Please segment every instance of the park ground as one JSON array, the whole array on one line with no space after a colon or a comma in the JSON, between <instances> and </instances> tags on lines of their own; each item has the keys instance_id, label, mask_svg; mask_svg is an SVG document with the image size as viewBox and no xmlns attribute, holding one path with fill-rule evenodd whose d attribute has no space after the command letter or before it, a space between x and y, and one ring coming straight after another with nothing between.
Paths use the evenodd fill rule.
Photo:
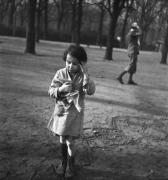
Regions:
<instances>
[{"instance_id":1,"label":"park ground","mask_svg":"<svg viewBox=\"0 0 168 180\"><path fill-rule=\"evenodd\" d=\"M81 139L77 141L77 155L78 173L74 179L79 180L164 180L168 179L168 66L159 64L160 58L160 52L141 52L139 56L138 67L137 72L134 78L138 85L134 86L125 84L121 85L116 81L116 77L123 69L128 62L128 58L125 50L118 49L114 49L113 57L113 61L103 60L105 49L96 47L85 47L88 54L88 68L91 76L95 82L96 86L96 93L92 96L87 96L86 101L86 105L84 127L84 135ZM48 131L46 127L54 107L54 100L49 97L47 91L55 72L60 68L64 67L62 56L64 50L69 44L63 43L42 41L36 45L36 55L24 54L25 46L25 39L4 37L0 36L0 41L0 179L9 180L54 180L58 179L53 168L58 166L60 157L59 148L59 140ZM124 81L127 81L128 76L125 76Z\"/></svg>"}]
</instances>

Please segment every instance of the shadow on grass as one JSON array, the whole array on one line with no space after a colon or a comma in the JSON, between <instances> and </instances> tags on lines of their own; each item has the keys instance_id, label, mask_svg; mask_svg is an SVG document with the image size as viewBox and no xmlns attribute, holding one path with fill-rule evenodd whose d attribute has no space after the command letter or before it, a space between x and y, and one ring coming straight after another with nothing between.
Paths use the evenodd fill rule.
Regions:
<instances>
[{"instance_id":1,"label":"shadow on grass","mask_svg":"<svg viewBox=\"0 0 168 180\"><path fill-rule=\"evenodd\" d=\"M139 86L139 87L150 90L156 90L168 92L168 87L162 87L164 86L160 87L158 87L147 85L142 85L144 84L140 85Z\"/></svg>"},{"instance_id":2,"label":"shadow on grass","mask_svg":"<svg viewBox=\"0 0 168 180\"><path fill-rule=\"evenodd\" d=\"M83 178L80 179L80 177L78 177L74 180L99 180L97 179L106 180L148 180L148 178L134 176L132 175L124 175L126 176L118 175L115 174L111 171L107 171L103 170L103 167L102 170L95 170L85 169L81 170L84 171L80 174L84 174L83 177ZM82 175L80 175L81 177L82 177Z\"/></svg>"},{"instance_id":3,"label":"shadow on grass","mask_svg":"<svg viewBox=\"0 0 168 180\"><path fill-rule=\"evenodd\" d=\"M57 57L55 55L40 53L34 53L36 54L27 53L23 50L24 51L18 51L12 50L4 49L0 51L0 54L5 55L12 55L10 56L15 55L30 55L40 57L55 57L53 58Z\"/></svg>"},{"instance_id":4,"label":"shadow on grass","mask_svg":"<svg viewBox=\"0 0 168 180\"><path fill-rule=\"evenodd\" d=\"M54 160L54 164L58 164L61 156L58 142L55 141L55 137L51 136L47 133L47 127L40 123L41 117L32 115L26 113L23 121L23 117L19 120L17 116L17 121L12 121L8 123L10 130L5 130L3 135L4 137L0 143L0 150L3 155L4 159L1 159L1 165L7 166L7 167L11 173L9 178L13 175L12 173L16 174L20 176L26 173L37 171L37 175L35 179L43 180L41 179L48 180L54 178L55 174L50 167L49 171L46 169L51 166ZM77 175L73 180L140 180L167 180L163 177L162 179L162 171L164 172L167 167L167 151L161 151L157 152L152 149L146 153L139 153L137 147L136 152L132 153L122 153L118 148L118 153L113 154L112 152L106 154L105 150L94 148L92 152L88 152L93 154L93 164L90 166L84 166L78 170ZM24 131L24 137L21 133L14 135L14 131L18 132L18 130L23 128L23 124L26 127ZM82 158L87 153L86 150L83 154L77 153L77 160L82 154ZM12 123L18 123L21 119L22 123L17 126L13 125ZM10 159L9 164L4 164L6 163L5 159ZM17 167L16 165L22 165L22 169L20 166ZM141 171L144 174L139 175ZM76 161L78 165L79 161ZM27 172L24 172L26 168ZM31 132L28 134L29 130ZM37 165L39 167L37 170ZM140 176L134 175L136 174Z\"/></svg>"},{"instance_id":5,"label":"shadow on grass","mask_svg":"<svg viewBox=\"0 0 168 180\"><path fill-rule=\"evenodd\" d=\"M4 49L0 51L0 54L5 55L24 55L24 52L15 51L13 50Z\"/></svg>"},{"instance_id":6,"label":"shadow on grass","mask_svg":"<svg viewBox=\"0 0 168 180\"><path fill-rule=\"evenodd\" d=\"M168 112L162 108L160 108L154 104L151 104L150 107L142 106L143 105L130 104L126 102L120 102L111 100L96 98L98 97L87 97L87 100L90 101L105 104L116 106L125 107L139 111L149 114L154 115L158 115L163 116L163 115L167 116L168 114ZM0 91L3 92L18 94L22 94L30 96L48 97L49 97L47 90L46 91L42 91L30 89L16 88L14 88L0 87Z\"/></svg>"},{"instance_id":7,"label":"shadow on grass","mask_svg":"<svg viewBox=\"0 0 168 180\"><path fill-rule=\"evenodd\" d=\"M154 104L150 107L143 106L141 105L131 104L124 102L113 101L113 100L102 99L94 97L87 97L88 101L99 102L97 103L107 104L115 106L127 107L128 108L140 111L148 114L155 115L166 115L167 117L168 113L165 109L165 111L161 108L155 106Z\"/></svg>"},{"instance_id":8,"label":"shadow on grass","mask_svg":"<svg viewBox=\"0 0 168 180\"><path fill-rule=\"evenodd\" d=\"M167 180L162 173L166 171L166 167L167 161L166 154L158 154L154 155L149 153L141 155L139 153L131 154L126 154L124 156L118 152L118 155L111 155L105 156L102 154L96 157L96 161L99 158L98 163L93 164L93 166L88 166L78 167L78 161L77 164L77 170L76 168L77 173L73 180L134 180ZM15 166L16 160L18 164L22 164L26 168L27 172L34 171L38 170L35 179L42 180L53 179L50 177L57 177L55 173L52 169L53 159L54 163L58 165L60 161L60 157L59 148L50 142L47 144L45 144L37 138L37 142L34 141L25 143L26 142L15 143L13 142L5 151L10 159L10 163L6 166L10 165L9 169L12 171L14 166L16 174L21 175L24 173L26 173L24 169L19 167ZM39 168L37 170L37 164L40 162ZM3 165L3 160L0 164ZM102 157L104 160L100 161ZM3 152L2 148L0 152ZM158 162L160 163L158 167Z\"/></svg>"},{"instance_id":9,"label":"shadow on grass","mask_svg":"<svg viewBox=\"0 0 168 180\"><path fill-rule=\"evenodd\" d=\"M16 88L10 87L11 88L5 87L0 87L0 92L9 93L18 94L22 95L20 94L31 96L47 97L49 97L48 92L46 91L42 91L30 89L25 89L17 87Z\"/></svg>"},{"instance_id":10,"label":"shadow on grass","mask_svg":"<svg viewBox=\"0 0 168 180\"><path fill-rule=\"evenodd\" d=\"M155 154L154 155L152 151L149 153L139 154L138 152L134 154L125 154L124 156L118 152L118 155L103 155L100 151L100 154L96 153L97 157L96 159L99 159L97 163L96 163L92 166L88 167L84 167L79 170L79 174L76 180L99 180L97 179L106 180L167 180L167 177L165 178L166 167L165 166L167 163L167 158L163 160L164 155L165 157L166 151L165 154L161 154L157 153ZM160 166L158 168L158 162L160 162ZM101 161L101 158L105 159ZM101 153L101 157L100 156Z\"/></svg>"}]
</instances>

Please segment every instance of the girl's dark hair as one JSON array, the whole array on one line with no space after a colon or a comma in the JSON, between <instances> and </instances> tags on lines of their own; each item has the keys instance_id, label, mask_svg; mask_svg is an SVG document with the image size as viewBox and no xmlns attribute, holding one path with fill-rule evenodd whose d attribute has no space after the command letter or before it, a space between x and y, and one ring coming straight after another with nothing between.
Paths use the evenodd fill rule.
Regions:
<instances>
[{"instance_id":1,"label":"girl's dark hair","mask_svg":"<svg viewBox=\"0 0 168 180\"><path fill-rule=\"evenodd\" d=\"M66 49L63 55L63 60L66 61L67 54L69 54L73 57L77 59L78 59L79 63L82 62L87 62L87 56L86 52L83 47L76 45L70 45L67 50Z\"/></svg>"}]
</instances>

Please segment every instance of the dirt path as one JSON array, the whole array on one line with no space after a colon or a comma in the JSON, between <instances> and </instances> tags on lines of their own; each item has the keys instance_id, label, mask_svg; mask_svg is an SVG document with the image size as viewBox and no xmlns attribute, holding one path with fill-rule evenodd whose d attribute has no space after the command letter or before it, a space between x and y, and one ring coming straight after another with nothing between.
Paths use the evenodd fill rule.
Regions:
<instances>
[{"instance_id":1,"label":"dirt path","mask_svg":"<svg viewBox=\"0 0 168 180\"><path fill-rule=\"evenodd\" d=\"M159 65L159 54L148 52L142 52L139 58L138 71L135 77L139 85L138 86L120 85L115 79L117 75L124 67L128 61L126 53L116 48L114 55L115 62L103 61L104 49L92 48L87 48L87 52L89 57L89 70L96 83L97 90L95 95L86 99L86 103L85 122L84 126L85 132L83 139L78 141L78 154L77 158L79 169L77 180L151 180L165 180L168 176L168 96L168 66ZM50 82L56 70L63 66L63 62L61 59L62 53L67 44L51 43L42 41L36 48L37 52L36 56L24 54L25 40L0 37L0 133L0 179L19 179L23 180L50 179L58 179L55 175L53 167L59 165L59 155L58 139L48 132L46 125L49 119L53 109L54 101L48 97L47 92Z\"/></svg>"}]
</instances>

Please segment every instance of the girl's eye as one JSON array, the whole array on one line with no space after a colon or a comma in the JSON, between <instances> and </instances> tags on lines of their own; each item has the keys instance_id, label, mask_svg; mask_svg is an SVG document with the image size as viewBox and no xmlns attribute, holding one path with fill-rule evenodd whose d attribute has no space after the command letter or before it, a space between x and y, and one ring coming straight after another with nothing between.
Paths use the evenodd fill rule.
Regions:
<instances>
[{"instance_id":1,"label":"girl's eye","mask_svg":"<svg viewBox=\"0 0 168 180\"><path fill-rule=\"evenodd\" d=\"M66 62L69 64L71 64L71 62L69 61Z\"/></svg>"},{"instance_id":2,"label":"girl's eye","mask_svg":"<svg viewBox=\"0 0 168 180\"><path fill-rule=\"evenodd\" d=\"M67 64L71 64L75 66L79 65L77 64L79 63L73 63L69 61L67 61Z\"/></svg>"}]
</instances>

